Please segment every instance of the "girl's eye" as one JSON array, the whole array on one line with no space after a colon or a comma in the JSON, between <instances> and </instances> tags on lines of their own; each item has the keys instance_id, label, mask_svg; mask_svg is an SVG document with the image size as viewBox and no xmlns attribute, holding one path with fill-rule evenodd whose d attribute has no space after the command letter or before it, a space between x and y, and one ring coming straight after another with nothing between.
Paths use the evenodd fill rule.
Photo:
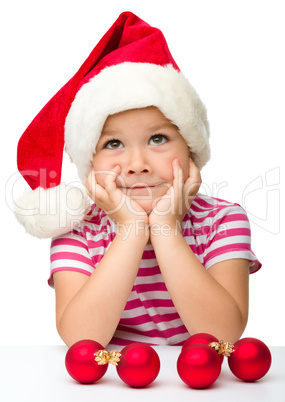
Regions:
<instances>
[{"instance_id":1,"label":"girl's eye","mask_svg":"<svg viewBox=\"0 0 285 402\"><path fill-rule=\"evenodd\" d=\"M105 148L112 149L117 149L121 147L122 145L121 141L119 140L114 139L109 141L104 145Z\"/></svg>"},{"instance_id":2,"label":"girl's eye","mask_svg":"<svg viewBox=\"0 0 285 402\"><path fill-rule=\"evenodd\" d=\"M161 134L156 134L158 135L153 135L150 140L150 144L153 145L158 145L163 144L167 141L167 137L166 136Z\"/></svg>"}]
</instances>

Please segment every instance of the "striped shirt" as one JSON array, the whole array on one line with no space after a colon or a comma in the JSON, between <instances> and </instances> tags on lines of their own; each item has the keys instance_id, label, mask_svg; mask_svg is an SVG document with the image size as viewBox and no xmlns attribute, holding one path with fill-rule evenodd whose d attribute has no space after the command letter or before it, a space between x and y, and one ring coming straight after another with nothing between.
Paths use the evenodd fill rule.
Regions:
<instances>
[{"instance_id":1,"label":"striped shirt","mask_svg":"<svg viewBox=\"0 0 285 402\"><path fill-rule=\"evenodd\" d=\"M134 342L143 342L153 345L181 345L190 336L174 306L166 287L157 262L154 250L151 244L147 244L144 250L138 273L132 290L113 338L111 344L121 346ZM256 271L262 266L251 249L251 235L249 221L245 212L239 205L215 198L198 194L193 201L190 208L182 222L181 229L183 235L189 246L200 262L206 269L219 262L230 259L239 258L250 260L250 274ZM71 232L53 239L51 245L51 273L48 283L53 288L53 273L61 270L76 271L90 276L100 262L117 232L116 226L101 209L94 204L90 212L79 226Z\"/></svg>"}]
</instances>

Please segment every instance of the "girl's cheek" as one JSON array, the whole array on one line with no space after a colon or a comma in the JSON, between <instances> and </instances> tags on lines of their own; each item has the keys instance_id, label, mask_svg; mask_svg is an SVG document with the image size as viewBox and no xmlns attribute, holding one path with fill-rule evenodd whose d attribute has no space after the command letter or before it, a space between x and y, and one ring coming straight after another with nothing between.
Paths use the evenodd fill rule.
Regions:
<instances>
[{"instance_id":1,"label":"girl's cheek","mask_svg":"<svg viewBox=\"0 0 285 402\"><path fill-rule=\"evenodd\" d=\"M106 158L99 156L101 155L95 154L92 165L93 166L93 170L100 172L107 172L113 169L118 163L112 162L110 160L106 160Z\"/></svg>"}]
</instances>

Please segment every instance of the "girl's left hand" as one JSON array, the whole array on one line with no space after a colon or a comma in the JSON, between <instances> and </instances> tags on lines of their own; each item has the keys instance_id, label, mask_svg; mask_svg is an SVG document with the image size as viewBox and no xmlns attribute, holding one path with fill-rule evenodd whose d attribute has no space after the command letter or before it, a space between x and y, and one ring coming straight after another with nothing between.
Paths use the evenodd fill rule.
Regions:
<instances>
[{"instance_id":1,"label":"girl's left hand","mask_svg":"<svg viewBox=\"0 0 285 402\"><path fill-rule=\"evenodd\" d=\"M189 164L188 177L184 183L183 172L178 160L177 158L172 162L173 174L174 177L172 186L168 189L167 193L158 200L149 216L149 223L151 228L155 231L160 230L162 231L175 229L182 221L198 191L202 181L200 171L193 161L189 157Z\"/></svg>"}]
</instances>

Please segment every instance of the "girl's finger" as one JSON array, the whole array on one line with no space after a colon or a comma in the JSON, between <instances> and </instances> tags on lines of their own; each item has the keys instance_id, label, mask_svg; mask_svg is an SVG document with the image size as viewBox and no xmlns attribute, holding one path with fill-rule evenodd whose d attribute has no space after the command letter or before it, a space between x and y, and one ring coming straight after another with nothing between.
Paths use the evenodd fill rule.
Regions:
<instances>
[{"instance_id":1,"label":"girl's finger","mask_svg":"<svg viewBox=\"0 0 285 402\"><path fill-rule=\"evenodd\" d=\"M183 196L183 172L178 159L177 161L177 159L173 161L174 178L173 182L174 198L174 207L176 211L180 214L182 208Z\"/></svg>"},{"instance_id":2,"label":"girl's finger","mask_svg":"<svg viewBox=\"0 0 285 402\"><path fill-rule=\"evenodd\" d=\"M99 185L96 179L96 171L94 171L93 169L89 172L86 183L87 193L90 198L96 203L96 200L102 200L107 197L105 196L107 195L105 190Z\"/></svg>"},{"instance_id":3,"label":"girl's finger","mask_svg":"<svg viewBox=\"0 0 285 402\"><path fill-rule=\"evenodd\" d=\"M117 188L117 186L115 182L117 178L121 171L121 169L119 165L116 165L112 170L107 172L104 182L105 188L107 192L111 192L116 190Z\"/></svg>"},{"instance_id":4,"label":"girl's finger","mask_svg":"<svg viewBox=\"0 0 285 402\"><path fill-rule=\"evenodd\" d=\"M93 169L91 169L87 177L86 183L87 193L89 197L90 195L91 199L94 194L95 196L96 184L97 184L96 179L95 173Z\"/></svg>"},{"instance_id":5,"label":"girl's finger","mask_svg":"<svg viewBox=\"0 0 285 402\"><path fill-rule=\"evenodd\" d=\"M183 187L183 172L179 162L176 158L173 162L173 173L174 175L173 186L175 193L176 197L177 196L180 194L181 194Z\"/></svg>"},{"instance_id":6,"label":"girl's finger","mask_svg":"<svg viewBox=\"0 0 285 402\"><path fill-rule=\"evenodd\" d=\"M201 184L201 174L199 169L190 157L189 159L189 176L192 182L196 183L200 182Z\"/></svg>"},{"instance_id":7,"label":"girl's finger","mask_svg":"<svg viewBox=\"0 0 285 402\"><path fill-rule=\"evenodd\" d=\"M200 171L194 162L189 157L189 176L185 183L184 184L184 196L186 201L187 199L187 208L189 208L193 200L198 192L202 182Z\"/></svg>"}]
</instances>

